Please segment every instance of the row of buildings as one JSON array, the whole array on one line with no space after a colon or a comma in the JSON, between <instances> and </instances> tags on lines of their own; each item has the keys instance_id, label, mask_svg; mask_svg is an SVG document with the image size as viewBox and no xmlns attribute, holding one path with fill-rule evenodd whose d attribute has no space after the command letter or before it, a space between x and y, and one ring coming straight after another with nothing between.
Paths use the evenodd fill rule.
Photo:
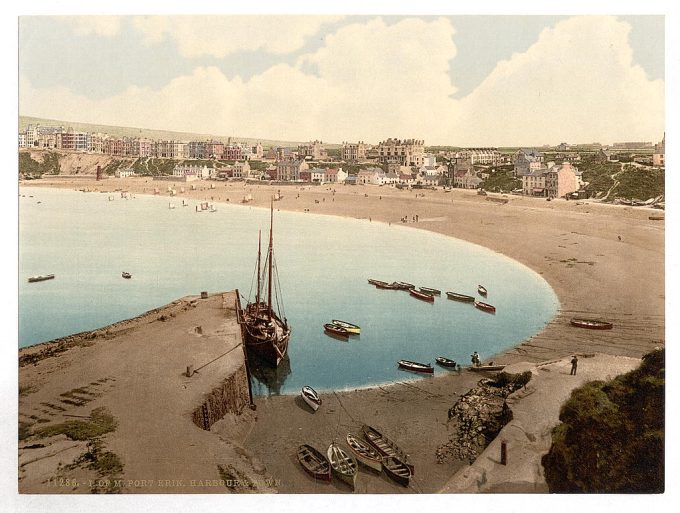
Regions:
<instances>
[{"instance_id":1,"label":"row of buildings","mask_svg":"<svg viewBox=\"0 0 680 513\"><path fill-rule=\"evenodd\" d=\"M545 162L545 158L543 153L534 149L520 149L515 155L513 173L515 177L522 180L522 193L526 195L553 198L563 197L579 190L583 187L582 173L571 162L565 161L559 165L552 162Z\"/></svg>"},{"instance_id":2,"label":"row of buildings","mask_svg":"<svg viewBox=\"0 0 680 513\"><path fill-rule=\"evenodd\" d=\"M263 146L259 143L253 146L242 143L225 143L213 140L199 141L155 140L139 137L120 137L102 133L76 131L72 127L35 125L29 125L26 129L18 134L18 148L55 149L124 157L148 157L179 160L190 159L242 160L261 159L264 153Z\"/></svg>"}]
</instances>

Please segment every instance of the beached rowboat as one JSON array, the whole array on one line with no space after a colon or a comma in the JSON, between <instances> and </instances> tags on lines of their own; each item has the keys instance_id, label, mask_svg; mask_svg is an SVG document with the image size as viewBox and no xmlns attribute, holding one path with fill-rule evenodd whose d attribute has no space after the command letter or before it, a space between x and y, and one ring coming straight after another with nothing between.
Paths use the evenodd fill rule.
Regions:
<instances>
[{"instance_id":1,"label":"beached rowboat","mask_svg":"<svg viewBox=\"0 0 680 513\"><path fill-rule=\"evenodd\" d=\"M455 361L445 357L435 357L436 364L437 363L440 365L445 367L456 368L457 364Z\"/></svg>"},{"instance_id":2,"label":"beached rowboat","mask_svg":"<svg viewBox=\"0 0 680 513\"><path fill-rule=\"evenodd\" d=\"M410 295L418 299L428 302L434 302L434 296L431 294L422 292L414 289L410 289L409 292Z\"/></svg>"},{"instance_id":3,"label":"beached rowboat","mask_svg":"<svg viewBox=\"0 0 680 513\"><path fill-rule=\"evenodd\" d=\"M343 328L351 334L357 334L357 335L361 333L361 328L354 324L346 322L341 320L333 319L332 324Z\"/></svg>"},{"instance_id":4,"label":"beached rowboat","mask_svg":"<svg viewBox=\"0 0 680 513\"><path fill-rule=\"evenodd\" d=\"M493 306L489 304L479 301L474 301L474 306L479 309L486 312L495 314L496 310L497 309Z\"/></svg>"},{"instance_id":5,"label":"beached rowboat","mask_svg":"<svg viewBox=\"0 0 680 513\"><path fill-rule=\"evenodd\" d=\"M473 303L476 299L472 296L466 295L453 292L446 292L448 299L454 300L456 301Z\"/></svg>"},{"instance_id":6,"label":"beached rowboat","mask_svg":"<svg viewBox=\"0 0 680 513\"><path fill-rule=\"evenodd\" d=\"M346 339L349 337L349 332L345 329L339 326L329 323L324 324L324 331L328 334Z\"/></svg>"},{"instance_id":7,"label":"beached rowboat","mask_svg":"<svg viewBox=\"0 0 680 513\"><path fill-rule=\"evenodd\" d=\"M570 324L573 326L582 328L603 330L612 329L614 325L610 322L592 319L576 318L570 319Z\"/></svg>"},{"instance_id":8,"label":"beached rowboat","mask_svg":"<svg viewBox=\"0 0 680 513\"><path fill-rule=\"evenodd\" d=\"M399 360L398 364L400 368L416 372L430 373L434 372L433 368L430 363L426 364L405 360Z\"/></svg>"},{"instance_id":9,"label":"beached rowboat","mask_svg":"<svg viewBox=\"0 0 680 513\"><path fill-rule=\"evenodd\" d=\"M351 451L359 463L378 472L382 472L382 456L377 450L366 442L354 435L349 433L346 438L347 443Z\"/></svg>"},{"instance_id":10,"label":"beached rowboat","mask_svg":"<svg viewBox=\"0 0 680 513\"><path fill-rule=\"evenodd\" d=\"M315 411L318 409L322 402L318 394L312 387L308 386L303 386L301 392L302 397L305 402Z\"/></svg>"},{"instance_id":11,"label":"beached rowboat","mask_svg":"<svg viewBox=\"0 0 680 513\"><path fill-rule=\"evenodd\" d=\"M298 460L306 472L307 472L313 477L318 480L329 482L331 481L331 465L327 458L320 452L310 445L304 444L298 447L297 456Z\"/></svg>"},{"instance_id":12,"label":"beached rowboat","mask_svg":"<svg viewBox=\"0 0 680 513\"><path fill-rule=\"evenodd\" d=\"M29 277L28 280L29 283L44 281L54 279L56 275L52 274L47 274L49 275L40 275Z\"/></svg>"},{"instance_id":13,"label":"beached rowboat","mask_svg":"<svg viewBox=\"0 0 680 513\"><path fill-rule=\"evenodd\" d=\"M427 287L421 287L423 286L419 287L419 290L424 293L434 295L441 295L441 290L433 288Z\"/></svg>"},{"instance_id":14,"label":"beached rowboat","mask_svg":"<svg viewBox=\"0 0 680 513\"><path fill-rule=\"evenodd\" d=\"M484 286L480 285L478 285L478 293L482 296L486 297L488 292L487 293L487 289Z\"/></svg>"},{"instance_id":15,"label":"beached rowboat","mask_svg":"<svg viewBox=\"0 0 680 513\"><path fill-rule=\"evenodd\" d=\"M357 473L358 475L358 465L356 459L352 456L346 453L337 443L333 442L330 445L327 451L327 456L332 468L334 474L341 480L349 485L353 489L355 488Z\"/></svg>"},{"instance_id":16,"label":"beached rowboat","mask_svg":"<svg viewBox=\"0 0 680 513\"><path fill-rule=\"evenodd\" d=\"M468 369L475 372L492 371L500 371L504 369L505 365L504 364L500 364L498 365L491 365L475 366L471 367Z\"/></svg>"},{"instance_id":17,"label":"beached rowboat","mask_svg":"<svg viewBox=\"0 0 680 513\"><path fill-rule=\"evenodd\" d=\"M408 465L407 465L397 458L392 456L385 456L382 461L383 468L386 474L397 483L405 487L408 487L412 473Z\"/></svg>"},{"instance_id":18,"label":"beached rowboat","mask_svg":"<svg viewBox=\"0 0 680 513\"><path fill-rule=\"evenodd\" d=\"M362 425L362 431L363 435L367 442L372 446L383 456L391 456L396 458L408 466L413 476L414 473L414 469L413 465L409 463L409 456L390 439L372 427L367 425Z\"/></svg>"}]
</instances>

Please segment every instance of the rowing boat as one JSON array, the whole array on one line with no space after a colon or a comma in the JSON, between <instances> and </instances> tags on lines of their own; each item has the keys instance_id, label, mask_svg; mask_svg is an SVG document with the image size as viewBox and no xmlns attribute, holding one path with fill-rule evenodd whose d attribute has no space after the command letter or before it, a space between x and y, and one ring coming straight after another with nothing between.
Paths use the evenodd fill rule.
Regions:
<instances>
[{"instance_id":1,"label":"rowing boat","mask_svg":"<svg viewBox=\"0 0 680 513\"><path fill-rule=\"evenodd\" d=\"M323 454L313 447L306 444L298 446L297 456L298 460L306 472L307 472L315 479L330 482L331 480L331 465L327 458Z\"/></svg>"},{"instance_id":2,"label":"rowing boat","mask_svg":"<svg viewBox=\"0 0 680 513\"><path fill-rule=\"evenodd\" d=\"M412 472L408 465L407 465L397 458L392 456L385 456L382 461L382 465L385 472L389 477L399 484L405 487L408 487Z\"/></svg>"},{"instance_id":3,"label":"rowing boat","mask_svg":"<svg viewBox=\"0 0 680 513\"><path fill-rule=\"evenodd\" d=\"M47 274L49 275L40 275L29 277L28 280L29 283L44 281L54 279L56 275L52 274Z\"/></svg>"},{"instance_id":4,"label":"rowing boat","mask_svg":"<svg viewBox=\"0 0 680 513\"><path fill-rule=\"evenodd\" d=\"M339 326L329 323L326 324L324 324L324 329L327 334L345 339L348 339L350 333L345 329Z\"/></svg>"},{"instance_id":5,"label":"rowing boat","mask_svg":"<svg viewBox=\"0 0 680 513\"><path fill-rule=\"evenodd\" d=\"M478 293L482 296L486 297L488 292L487 293L487 289L484 286L480 285L478 285Z\"/></svg>"},{"instance_id":6,"label":"rowing boat","mask_svg":"<svg viewBox=\"0 0 680 513\"><path fill-rule=\"evenodd\" d=\"M582 328L603 330L612 329L614 325L610 322L592 319L576 318L570 319L570 324L573 326Z\"/></svg>"},{"instance_id":7,"label":"rowing boat","mask_svg":"<svg viewBox=\"0 0 680 513\"><path fill-rule=\"evenodd\" d=\"M495 314L496 310L497 309L493 306L489 304L479 301L474 301L474 306L479 309L486 312Z\"/></svg>"},{"instance_id":8,"label":"rowing boat","mask_svg":"<svg viewBox=\"0 0 680 513\"><path fill-rule=\"evenodd\" d=\"M393 284L397 286L397 288L401 289L402 290L406 290L415 289L415 285L405 282L394 282Z\"/></svg>"},{"instance_id":9,"label":"rowing boat","mask_svg":"<svg viewBox=\"0 0 680 513\"><path fill-rule=\"evenodd\" d=\"M362 431L363 435L367 442L372 446L383 456L391 456L396 458L408 466L412 474L414 474L414 466L410 464L408 455L391 440L372 427L367 425L362 425Z\"/></svg>"},{"instance_id":10,"label":"rowing boat","mask_svg":"<svg viewBox=\"0 0 680 513\"><path fill-rule=\"evenodd\" d=\"M421 300L428 302L434 302L434 297L432 294L426 293L413 289L409 289L409 294L414 297Z\"/></svg>"},{"instance_id":11,"label":"rowing boat","mask_svg":"<svg viewBox=\"0 0 680 513\"><path fill-rule=\"evenodd\" d=\"M399 360L398 364L400 368L416 372L430 373L434 372L433 368L430 363L426 364L405 360Z\"/></svg>"},{"instance_id":12,"label":"rowing boat","mask_svg":"<svg viewBox=\"0 0 680 513\"><path fill-rule=\"evenodd\" d=\"M303 386L301 392L302 397L305 402L315 411L319 408L322 402L318 394L312 387L308 386Z\"/></svg>"},{"instance_id":13,"label":"rowing boat","mask_svg":"<svg viewBox=\"0 0 680 513\"><path fill-rule=\"evenodd\" d=\"M500 371L504 369L505 365L500 364L502 365L493 365L477 366L469 367L469 370L476 372L491 371Z\"/></svg>"},{"instance_id":14,"label":"rowing boat","mask_svg":"<svg viewBox=\"0 0 680 513\"><path fill-rule=\"evenodd\" d=\"M475 301L475 298L472 296L456 293L454 292L446 292L447 298L453 300L463 302L467 302L471 303Z\"/></svg>"},{"instance_id":15,"label":"rowing boat","mask_svg":"<svg viewBox=\"0 0 680 513\"><path fill-rule=\"evenodd\" d=\"M433 288L420 286L422 287L419 287L419 290L424 293L434 295L441 295L441 290Z\"/></svg>"},{"instance_id":16,"label":"rowing boat","mask_svg":"<svg viewBox=\"0 0 680 513\"><path fill-rule=\"evenodd\" d=\"M333 319L332 324L343 328L351 334L357 334L357 335L361 333L361 328L354 324L346 322L341 320Z\"/></svg>"},{"instance_id":17,"label":"rowing boat","mask_svg":"<svg viewBox=\"0 0 680 513\"><path fill-rule=\"evenodd\" d=\"M378 284L382 284L387 285L387 282L381 281L382 280L370 279L369 277L368 282L368 283L377 286Z\"/></svg>"},{"instance_id":18,"label":"rowing boat","mask_svg":"<svg viewBox=\"0 0 680 513\"><path fill-rule=\"evenodd\" d=\"M394 282L389 284L385 282L380 282L382 283L377 283L375 284L376 288L381 289L398 290L400 289L398 285Z\"/></svg>"},{"instance_id":19,"label":"rowing boat","mask_svg":"<svg viewBox=\"0 0 680 513\"><path fill-rule=\"evenodd\" d=\"M353 489L355 488L358 471L358 465L356 460L353 456L349 455L335 442L332 442L327 451L327 456L334 474L341 480L347 484Z\"/></svg>"},{"instance_id":20,"label":"rowing boat","mask_svg":"<svg viewBox=\"0 0 680 513\"><path fill-rule=\"evenodd\" d=\"M445 357L435 357L436 364L437 363L445 367L456 368L457 364L455 361Z\"/></svg>"},{"instance_id":21,"label":"rowing boat","mask_svg":"<svg viewBox=\"0 0 680 513\"><path fill-rule=\"evenodd\" d=\"M377 450L366 442L354 435L349 433L346 438L347 443L351 451L359 463L378 472L382 472L382 456Z\"/></svg>"}]
</instances>

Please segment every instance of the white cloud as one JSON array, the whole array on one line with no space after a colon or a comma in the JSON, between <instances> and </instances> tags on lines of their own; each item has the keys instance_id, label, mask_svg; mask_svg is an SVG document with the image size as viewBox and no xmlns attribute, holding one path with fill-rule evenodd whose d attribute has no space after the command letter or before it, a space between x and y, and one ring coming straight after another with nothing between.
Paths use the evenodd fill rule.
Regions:
<instances>
[{"instance_id":1,"label":"white cloud","mask_svg":"<svg viewBox=\"0 0 680 513\"><path fill-rule=\"evenodd\" d=\"M168 37L174 39L182 56L190 58L208 55L220 58L237 52L262 50L275 54L286 54L297 50L303 46L307 38L315 34L325 24L333 23L343 18L339 16L171 16L167 17L153 16L134 17L134 26L143 33L145 43L150 45L160 43Z\"/></svg>"},{"instance_id":2,"label":"white cloud","mask_svg":"<svg viewBox=\"0 0 680 513\"><path fill-rule=\"evenodd\" d=\"M611 17L588 16L571 18L543 31L535 44L524 53L513 55L509 60L500 62L489 76L470 94L459 102L456 109L458 130L456 141L503 145L570 142L607 142L633 140L657 141L664 130L664 81L648 81L643 69L633 63L632 51L628 41L630 25Z\"/></svg>"},{"instance_id":3,"label":"white cloud","mask_svg":"<svg viewBox=\"0 0 680 513\"><path fill-rule=\"evenodd\" d=\"M239 136L291 140L321 139L328 142L364 140L373 143L388 137L423 138L427 144L478 145L502 145L631 140L657 141L664 129L664 82L648 80L640 67L633 64L627 24L610 17L582 17L566 20L543 32L537 42L525 52L499 63L490 75L471 93L458 101L450 98L455 89L448 72L449 61L455 56L454 31L448 19L406 19L390 26L380 19L344 26L326 38L324 46L314 53L302 55L294 65L278 64L244 82L239 76L230 79L215 67L197 67L191 74L176 78L159 90L132 87L117 96L95 101L76 96L65 88L42 89L23 81L20 88L20 113L60 119ZM167 28L160 27L148 34L163 34Z\"/></svg>"},{"instance_id":4,"label":"white cloud","mask_svg":"<svg viewBox=\"0 0 680 513\"><path fill-rule=\"evenodd\" d=\"M57 18L71 25L76 35L85 36L92 34L104 37L113 37L119 33L121 25L121 16L64 16Z\"/></svg>"}]
</instances>

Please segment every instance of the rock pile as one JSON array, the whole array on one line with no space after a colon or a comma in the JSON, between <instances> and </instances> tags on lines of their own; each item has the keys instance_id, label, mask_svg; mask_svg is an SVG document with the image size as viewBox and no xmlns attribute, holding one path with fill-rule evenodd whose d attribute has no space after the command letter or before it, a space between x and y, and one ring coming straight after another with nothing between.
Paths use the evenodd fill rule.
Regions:
<instances>
[{"instance_id":1,"label":"rock pile","mask_svg":"<svg viewBox=\"0 0 680 513\"><path fill-rule=\"evenodd\" d=\"M448 413L449 421L455 429L455 435L446 443L440 446L436 451L436 456L439 463L454 460L468 460L471 464L476 458L495 437L505 424L512 420L512 413L505 401L508 395L517 389L517 385L511 384L500 386L492 379L481 379L476 386L464 395L450 408Z\"/></svg>"}]
</instances>

